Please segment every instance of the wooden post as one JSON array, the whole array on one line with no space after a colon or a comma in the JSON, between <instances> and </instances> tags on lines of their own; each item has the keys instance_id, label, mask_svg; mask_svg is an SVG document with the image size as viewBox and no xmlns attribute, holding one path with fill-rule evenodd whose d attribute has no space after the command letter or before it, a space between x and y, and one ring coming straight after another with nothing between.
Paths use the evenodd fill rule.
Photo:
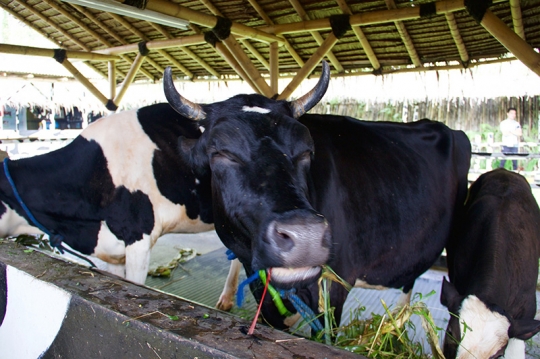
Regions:
<instances>
[{"instance_id":1,"label":"wooden post","mask_svg":"<svg viewBox=\"0 0 540 359\"><path fill-rule=\"evenodd\" d=\"M260 94L259 90L243 69L238 63L231 53L229 51L225 45L218 41L215 46L216 51L221 55L239 76L250 85L255 92Z\"/></svg>"},{"instance_id":2,"label":"wooden post","mask_svg":"<svg viewBox=\"0 0 540 359\"><path fill-rule=\"evenodd\" d=\"M278 85L279 75L279 45L276 43L271 43L270 46L270 87L273 94L275 95L279 93Z\"/></svg>"},{"instance_id":3,"label":"wooden post","mask_svg":"<svg viewBox=\"0 0 540 359\"><path fill-rule=\"evenodd\" d=\"M248 76L259 90L258 92L265 96L269 98L273 96L272 92L270 88L259 72L255 67L251 61L247 56L238 43L231 35L228 38L222 41L222 42L228 49L232 54Z\"/></svg>"},{"instance_id":4,"label":"wooden post","mask_svg":"<svg viewBox=\"0 0 540 359\"><path fill-rule=\"evenodd\" d=\"M324 42L310 58L303 67L296 75L291 81L284 91L278 96L278 99L287 99L294 91L299 85L313 70L320 62L326 54L338 42L338 38L332 33L330 33Z\"/></svg>"},{"instance_id":5,"label":"wooden post","mask_svg":"<svg viewBox=\"0 0 540 359\"><path fill-rule=\"evenodd\" d=\"M540 76L540 56L529 44L513 31L502 21L488 9L482 18L481 25L518 59L538 75Z\"/></svg>"},{"instance_id":6,"label":"wooden post","mask_svg":"<svg viewBox=\"0 0 540 359\"><path fill-rule=\"evenodd\" d=\"M514 30L522 39L525 39L522 17L520 2L519 0L510 0L510 5L512 17L513 22Z\"/></svg>"},{"instance_id":7,"label":"wooden post","mask_svg":"<svg viewBox=\"0 0 540 359\"><path fill-rule=\"evenodd\" d=\"M110 88L110 99L114 99L116 95L116 71L115 62L113 61L109 61L108 66L108 73Z\"/></svg>"},{"instance_id":8,"label":"wooden post","mask_svg":"<svg viewBox=\"0 0 540 359\"><path fill-rule=\"evenodd\" d=\"M107 104L108 100L87 78L83 75L66 59L61 63L76 79L96 97L99 101L105 105Z\"/></svg>"},{"instance_id":9,"label":"wooden post","mask_svg":"<svg viewBox=\"0 0 540 359\"><path fill-rule=\"evenodd\" d=\"M461 58L462 62L466 64L469 60L469 56L463 41L456 22L455 17L453 13L446 13L445 15L450 31L455 43Z\"/></svg>"},{"instance_id":10,"label":"wooden post","mask_svg":"<svg viewBox=\"0 0 540 359\"><path fill-rule=\"evenodd\" d=\"M133 81L138 71L145 59L145 57L139 53L135 59L130 69L125 78L121 88L117 95L114 99L114 104L118 106L125 94L127 90Z\"/></svg>"}]
</instances>

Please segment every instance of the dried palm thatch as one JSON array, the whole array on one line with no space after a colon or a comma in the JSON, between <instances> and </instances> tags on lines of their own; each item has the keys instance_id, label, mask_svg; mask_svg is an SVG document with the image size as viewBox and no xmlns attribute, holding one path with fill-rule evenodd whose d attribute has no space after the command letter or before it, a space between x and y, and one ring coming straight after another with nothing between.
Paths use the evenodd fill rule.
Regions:
<instances>
[{"instance_id":1,"label":"dried palm thatch","mask_svg":"<svg viewBox=\"0 0 540 359\"><path fill-rule=\"evenodd\" d=\"M190 23L183 29L94 9L91 4L85 7L61 0L0 0L0 6L21 21L58 44L65 52L0 45L0 52L19 53L56 58L104 104L117 105L131 82L145 80L156 81L160 79L166 66L172 66L174 75L179 79L194 81L222 80L242 78L257 92L270 96L276 94L278 76L296 76L279 97L288 97L299 83L317 67L324 56L332 63L334 77L364 74L384 74L399 71L420 71L436 69L465 68L488 62L505 61L517 57L540 76L540 55L533 50L540 47L540 0L466 0L368 0L186 0L125 0L124 3L186 20ZM69 60L75 58L84 60L111 82L110 95L97 90L72 68ZM106 0L89 0L90 4ZM117 92L116 84L123 84Z\"/></svg>"}]
</instances>

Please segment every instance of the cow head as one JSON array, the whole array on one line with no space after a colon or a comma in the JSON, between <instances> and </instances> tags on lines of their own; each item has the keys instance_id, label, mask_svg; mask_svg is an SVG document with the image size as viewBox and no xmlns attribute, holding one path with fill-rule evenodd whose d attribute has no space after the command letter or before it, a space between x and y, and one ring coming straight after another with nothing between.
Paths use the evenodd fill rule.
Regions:
<instances>
[{"instance_id":1,"label":"cow head","mask_svg":"<svg viewBox=\"0 0 540 359\"><path fill-rule=\"evenodd\" d=\"M310 281L319 274L321 265L327 262L330 254L330 230L326 219L312 208L309 201L309 169L315 151L313 141L307 128L296 119L318 103L327 89L329 78L329 66L323 62L323 73L318 83L312 91L295 101L288 102L269 99L260 95L239 95L222 102L205 105L194 104L180 95L173 85L170 70L165 71L164 84L166 97L173 108L181 114L199 122L204 131L198 140L179 139L179 145L183 153L187 153L194 172L200 181L206 181L211 187L216 231L225 245L235 253L242 262L253 270L272 268L272 281L278 286L287 287Z\"/></svg>"},{"instance_id":2,"label":"cow head","mask_svg":"<svg viewBox=\"0 0 540 359\"><path fill-rule=\"evenodd\" d=\"M486 303L474 295L461 296L453 284L444 279L441 294L441 302L452 313L448 325L444 345L444 354L446 358L466 359L471 358L498 358L504 356L510 339L528 340L540 330L540 322L532 319L514 319L509 317L502 308L492 304Z\"/></svg>"}]
</instances>

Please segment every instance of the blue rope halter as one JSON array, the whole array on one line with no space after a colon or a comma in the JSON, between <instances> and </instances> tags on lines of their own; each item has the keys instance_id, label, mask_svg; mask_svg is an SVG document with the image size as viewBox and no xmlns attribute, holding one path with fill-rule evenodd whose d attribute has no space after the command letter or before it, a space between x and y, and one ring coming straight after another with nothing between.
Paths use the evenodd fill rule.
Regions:
<instances>
[{"instance_id":1,"label":"blue rope halter","mask_svg":"<svg viewBox=\"0 0 540 359\"><path fill-rule=\"evenodd\" d=\"M64 237L59 234L53 233L45 228L34 216L24 202L21 197L10 174L8 166L9 158L6 157L3 162L3 167L5 174L6 178L10 185L14 195L17 201L33 224L35 226L41 230L41 231L49 236L49 241L52 247L58 249L61 254L64 254L64 250L65 251L71 254L88 262L92 267L96 267L92 261L85 257L75 252L63 247L62 242L64 241Z\"/></svg>"}]
</instances>

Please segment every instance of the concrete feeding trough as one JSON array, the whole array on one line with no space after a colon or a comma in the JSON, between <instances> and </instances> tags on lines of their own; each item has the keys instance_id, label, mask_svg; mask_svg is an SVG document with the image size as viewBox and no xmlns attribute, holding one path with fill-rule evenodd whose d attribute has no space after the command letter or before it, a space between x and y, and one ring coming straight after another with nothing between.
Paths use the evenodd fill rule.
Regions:
<instances>
[{"instance_id":1,"label":"concrete feeding trough","mask_svg":"<svg viewBox=\"0 0 540 359\"><path fill-rule=\"evenodd\" d=\"M358 355L293 336L258 324L254 336L246 335L249 323L237 317L206 307L75 264L56 259L6 240L0 240L0 356L20 359L53 358L282 358L363 358Z\"/></svg>"}]
</instances>

